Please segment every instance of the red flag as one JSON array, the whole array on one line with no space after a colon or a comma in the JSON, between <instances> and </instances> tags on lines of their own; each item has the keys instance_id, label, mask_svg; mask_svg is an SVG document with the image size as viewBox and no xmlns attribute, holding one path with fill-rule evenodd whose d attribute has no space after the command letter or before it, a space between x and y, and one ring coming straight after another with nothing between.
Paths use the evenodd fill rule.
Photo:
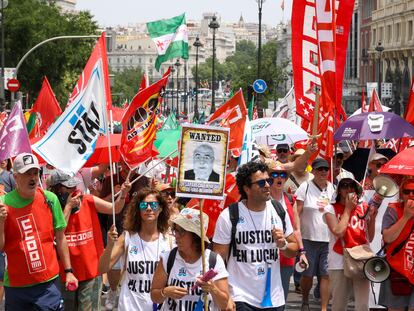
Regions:
<instances>
[{"instance_id":1,"label":"red flag","mask_svg":"<svg viewBox=\"0 0 414 311\"><path fill-rule=\"evenodd\" d=\"M41 90L30 112L36 112L38 117L40 126L39 130L42 137L49 127L62 112L62 111L48 80L47 77L44 77Z\"/></svg>"},{"instance_id":2,"label":"red flag","mask_svg":"<svg viewBox=\"0 0 414 311\"><path fill-rule=\"evenodd\" d=\"M97 63L101 61L104 74L105 84L105 95L106 99L107 109L111 109L112 105L112 101L110 87L108 68L108 63L106 49L106 43L105 32L103 32L97 43L94 48L82 73L68 101L67 106L69 106L72 102L86 87L90 78L91 74L95 68Z\"/></svg>"},{"instance_id":3,"label":"red flag","mask_svg":"<svg viewBox=\"0 0 414 311\"><path fill-rule=\"evenodd\" d=\"M156 135L157 111L161 105L162 99L159 94L164 90L168 80L170 69L161 79L147 88L136 94L124 115L122 121L122 134L120 151L124 160L131 169L137 167L138 165L154 155L153 150L153 145Z\"/></svg>"},{"instance_id":4,"label":"red flag","mask_svg":"<svg viewBox=\"0 0 414 311\"><path fill-rule=\"evenodd\" d=\"M142 76L141 82L139 88L138 92L139 92L148 87L149 83L148 85L148 80L146 75L145 72Z\"/></svg>"},{"instance_id":5,"label":"red flag","mask_svg":"<svg viewBox=\"0 0 414 311\"><path fill-rule=\"evenodd\" d=\"M257 105L255 105L253 109L253 113L252 118L254 120L259 118L258 116Z\"/></svg>"},{"instance_id":6,"label":"red flag","mask_svg":"<svg viewBox=\"0 0 414 311\"><path fill-rule=\"evenodd\" d=\"M229 149L242 148L244 131L245 121L248 115L243 95L241 88L236 94L219 108L214 114L209 117L208 124L211 125L221 122L230 110L232 112L227 116L228 120L229 128L231 129L230 134Z\"/></svg>"},{"instance_id":7,"label":"red flag","mask_svg":"<svg viewBox=\"0 0 414 311\"><path fill-rule=\"evenodd\" d=\"M409 95L407 104L406 109L404 113L404 118L405 120L413 125L414 125L414 77L413 77Z\"/></svg>"},{"instance_id":8,"label":"red flag","mask_svg":"<svg viewBox=\"0 0 414 311\"><path fill-rule=\"evenodd\" d=\"M362 97L361 102L362 100L361 105L361 111L362 113L365 112L365 106L367 105L366 102L364 90L363 86L362 89Z\"/></svg>"},{"instance_id":9,"label":"red flag","mask_svg":"<svg viewBox=\"0 0 414 311\"><path fill-rule=\"evenodd\" d=\"M368 112L374 112L372 111L381 112L383 111L382 106L378 97L377 93L375 89L373 89L372 95L370 100L369 109L368 107Z\"/></svg>"}]
</instances>

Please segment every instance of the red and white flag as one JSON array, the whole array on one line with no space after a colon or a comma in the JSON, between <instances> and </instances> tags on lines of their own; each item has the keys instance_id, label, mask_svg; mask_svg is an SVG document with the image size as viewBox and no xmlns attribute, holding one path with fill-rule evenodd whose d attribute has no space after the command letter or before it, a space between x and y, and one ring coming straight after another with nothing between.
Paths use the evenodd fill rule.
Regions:
<instances>
[{"instance_id":1,"label":"red and white flag","mask_svg":"<svg viewBox=\"0 0 414 311\"><path fill-rule=\"evenodd\" d=\"M413 77L409 95L408 100L406 107L405 113L404 114L404 118L405 120L413 125L414 125L414 77Z\"/></svg>"}]
</instances>

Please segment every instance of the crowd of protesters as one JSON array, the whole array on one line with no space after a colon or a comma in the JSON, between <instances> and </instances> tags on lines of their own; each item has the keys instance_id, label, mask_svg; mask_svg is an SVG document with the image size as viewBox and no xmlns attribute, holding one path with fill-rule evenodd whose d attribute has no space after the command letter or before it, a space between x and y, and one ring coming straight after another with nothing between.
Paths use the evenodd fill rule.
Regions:
<instances>
[{"instance_id":1,"label":"crowd of protesters","mask_svg":"<svg viewBox=\"0 0 414 311\"><path fill-rule=\"evenodd\" d=\"M390 310L414 310L414 267L408 276L401 272L400 266L411 263L401 251L409 252L414 225L414 178L399 179L399 198L389 204L382 219L377 219L378 209L364 195L364 191L373 190L378 171L389 159L380 153L370 154L366 173L361 181L342 167L348 154L338 147L331 163L321 158L314 158L318 146L310 141L306 149L292 150L288 144L275 145L273 156L267 147L258 147L259 156L246 164L238 165L239 150L230 150L228 154L228 172L234 174L240 197L238 202L225 207L218 217L213 235L208 237L201 234L201 225L207 230L209 219L207 214L185 206L188 201L175 197L174 186L154 176L140 176L138 171L132 171L121 161L118 172L111 177L105 165L83 169L74 177L49 166L40 166L36 155L26 153L0 163L0 262L0 298L4 295L6 310L112 310L117 306L118 310L199 310L206 302L210 310L284 310L292 278L297 292L302 296L302 311L310 310L309 303L312 287L323 311L327 310L329 303L333 311L346 310L351 298L356 311L369 310L370 282L361 270L355 277L345 272L346 257L349 249L370 244L376 235L381 235L385 250L385 256L391 268L391 275L381 286L378 303ZM215 275L207 281L201 277L203 270L214 269ZM376 230L375 223L382 222L382 228ZM119 194L112 204L112 192ZM138 183L129 182L139 176ZM100 301L105 294L105 305Z\"/></svg>"}]
</instances>

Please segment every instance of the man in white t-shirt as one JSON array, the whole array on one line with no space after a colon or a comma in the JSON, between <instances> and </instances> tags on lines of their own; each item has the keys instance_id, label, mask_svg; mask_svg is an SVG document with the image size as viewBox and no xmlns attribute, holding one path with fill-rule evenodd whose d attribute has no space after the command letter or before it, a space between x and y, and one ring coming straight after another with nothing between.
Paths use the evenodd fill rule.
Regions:
<instances>
[{"instance_id":1,"label":"man in white t-shirt","mask_svg":"<svg viewBox=\"0 0 414 311\"><path fill-rule=\"evenodd\" d=\"M314 176L312 181L305 182L300 185L295 194L297 198L297 213L299 217L295 221L297 226L300 226L303 244L303 249L300 253L305 253L309 266L302 274L301 280L302 298L302 311L309 311L309 293L312 287L313 277L317 276L320 280L321 311L326 311L329 298L329 282L327 268L327 260L329 249L329 237L328 228L323 219L325 208L329 203L334 193L334 187L328 180L330 167L328 162L321 158L317 158L312 163L312 172Z\"/></svg>"},{"instance_id":2,"label":"man in white t-shirt","mask_svg":"<svg viewBox=\"0 0 414 311\"><path fill-rule=\"evenodd\" d=\"M270 199L270 187L273 183L273 178L269 178L267 165L260 162L249 162L238 169L236 177L237 186L241 196L241 200L237 206L239 215L234 238L234 248L231 244L232 238L232 223L230 219L230 208L226 208L220 215L217 221L213 239L214 243L214 250L227 260L231 298L228 308L236 307L237 311L248 311L265 309L271 311L283 310L285 304L283 288L281 282L279 254L279 248L284 256L291 258L295 256L297 251L297 244L293 234L293 229L288 214L285 214L285 233L283 223ZM270 280L270 286L266 286L268 276Z\"/></svg>"}]
</instances>

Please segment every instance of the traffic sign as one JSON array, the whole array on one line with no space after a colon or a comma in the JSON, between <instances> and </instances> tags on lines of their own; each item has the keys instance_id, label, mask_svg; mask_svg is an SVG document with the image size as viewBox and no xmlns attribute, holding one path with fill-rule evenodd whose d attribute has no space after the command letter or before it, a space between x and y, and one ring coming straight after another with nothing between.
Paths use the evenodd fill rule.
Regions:
<instances>
[{"instance_id":1,"label":"traffic sign","mask_svg":"<svg viewBox=\"0 0 414 311\"><path fill-rule=\"evenodd\" d=\"M253 84L253 88L255 92L260 94L265 92L267 88L267 86L266 82L262 79L256 79Z\"/></svg>"},{"instance_id":2,"label":"traffic sign","mask_svg":"<svg viewBox=\"0 0 414 311\"><path fill-rule=\"evenodd\" d=\"M16 79L12 78L14 79L9 79L7 83L7 87L10 92L17 92L19 90L20 86L20 82Z\"/></svg>"}]
</instances>

